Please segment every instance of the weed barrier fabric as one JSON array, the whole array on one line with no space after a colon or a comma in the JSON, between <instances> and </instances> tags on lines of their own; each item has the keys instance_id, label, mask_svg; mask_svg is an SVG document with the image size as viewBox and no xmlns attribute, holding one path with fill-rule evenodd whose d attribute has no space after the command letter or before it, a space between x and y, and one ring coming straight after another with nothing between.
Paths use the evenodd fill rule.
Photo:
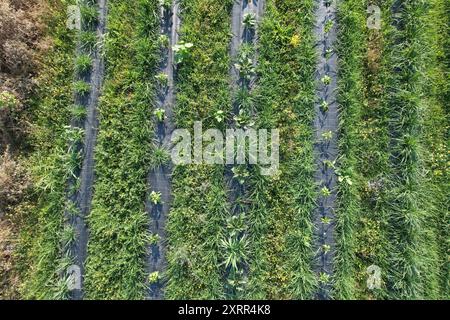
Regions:
<instances>
[{"instance_id":1,"label":"weed barrier fabric","mask_svg":"<svg viewBox=\"0 0 450 320\"><path fill-rule=\"evenodd\" d=\"M337 177L332 164L336 161L338 154L338 142L337 135L339 123L338 118L338 107L336 99L337 83L337 56L334 51L337 37L336 26L336 20L337 6L336 1L317 0L315 35L317 40L317 51L318 59L316 75L317 91L315 108L316 116L314 123L316 138L314 149L316 165L315 179L320 192L317 201L314 220L315 228L315 245L316 255L314 263L314 267L319 279L319 291L316 298L323 299L330 299L329 292L331 288L329 282L333 274L333 261L335 253L335 213L337 193Z\"/></svg>"},{"instance_id":2,"label":"weed barrier fabric","mask_svg":"<svg viewBox=\"0 0 450 320\"><path fill-rule=\"evenodd\" d=\"M91 91L89 97L78 101L81 105L86 105L86 118L84 122L84 143L82 147L83 157L83 161L79 177L80 181L80 185L78 193L72 197L76 204L80 213L71 219L71 224L75 229L77 237L71 249L74 256L74 264L78 270L71 271L79 271L80 288L75 288L71 293L71 298L75 300L83 299L84 294L83 291L84 266L87 255L88 229L86 223L86 219L90 212L93 193L94 175L94 152L98 129L98 119L97 110L104 74L104 61L102 55L102 50L100 46L96 45L96 49L93 53L92 66L92 70L88 76L88 81L91 87ZM101 41L104 37L106 30L107 0L99 0L97 4L99 14L96 29L97 41Z\"/></svg>"},{"instance_id":3,"label":"weed barrier fabric","mask_svg":"<svg viewBox=\"0 0 450 320\"><path fill-rule=\"evenodd\" d=\"M179 10L179 5L178 0L174 0L170 9L161 7L161 34L168 37L170 45L164 52L160 68L160 72L164 73L167 77L167 86L159 90L158 97L158 108L163 109L165 116L164 121L159 121L156 125L156 137L158 147L170 151L171 135L175 128L173 119L174 115L173 108L175 101L174 51L171 48L178 43L178 31L180 27ZM167 251L166 230L166 221L169 214L171 201L171 181L172 167L169 163L152 169L149 174L148 179L149 191L161 194L161 202L158 204L151 203L147 198L146 206L150 221L150 234L157 237L156 243L151 243L148 261L148 268L149 274L161 275L166 270L167 266L166 251ZM153 283L149 283L149 299L156 300L160 300L164 298L164 280L158 279Z\"/></svg>"},{"instance_id":4,"label":"weed barrier fabric","mask_svg":"<svg viewBox=\"0 0 450 320\"><path fill-rule=\"evenodd\" d=\"M248 90L250 96L256 80L255 75L249 80L243 78L238 69L237 64L240 48L244 45L250 45L255 47L258 40L257 31L258 25L261 21L265 5L265 0L241 0L233 2L231 27L232 37L230 49L230 53L232 61L231 74L232 84L231 89L233 93L237 93L241 89ZM231 214L237 216L243 214L245 215L248 206L245 199L249 193L247 183L241 183L234 176L232 170L237 166L229 165L225 173L225 180L227 184L228 196L228 200L231 205ZM248 273L248 267L246 263L242 263L241 267L242 274L235 272L238 275L232 275L231 267L228 267L225 273L225 281L231 281L236 282L234 277L245 277ZM256 24L252 29L244 25L244 16L254 16ZM238 116L242 110L238 102L234 100L232 112L234 116ZM229 296L235 297L238 290L229 288L226 291ZM257 64L256 49L252 58L254 68ZM235 123L230 121L229 126L236 127ZM238 237L243 239L245 232ZM254 113L250 117L257 117Z\"/></svg>"}]
</instances>

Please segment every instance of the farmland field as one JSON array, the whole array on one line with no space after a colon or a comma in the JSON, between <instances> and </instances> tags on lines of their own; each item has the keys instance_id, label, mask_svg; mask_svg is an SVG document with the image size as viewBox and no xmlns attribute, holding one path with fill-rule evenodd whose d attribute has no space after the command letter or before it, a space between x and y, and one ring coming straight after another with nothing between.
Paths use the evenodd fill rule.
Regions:
<instances>
[{"instance_id":1,"label":"farmland field","mask_svg":"<svg viewBox=\"0 0 450 320\"><path fill-rule=\"evenodd\" d=\"M450 120L450 0L0 0L0 300L450 300Z\"/></svg>"}]
</instances>

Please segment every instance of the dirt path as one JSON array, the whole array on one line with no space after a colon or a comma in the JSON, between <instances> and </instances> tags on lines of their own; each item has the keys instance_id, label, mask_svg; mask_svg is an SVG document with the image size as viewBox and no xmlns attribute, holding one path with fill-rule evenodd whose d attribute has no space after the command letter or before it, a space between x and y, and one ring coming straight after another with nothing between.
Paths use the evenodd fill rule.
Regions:
<instances>
[{"instance_id":1,"label":"dirt path","mask_svg":"<svg viewBox=\"0 0 450 320\"><path fill-rule=\"evenodd\" d=\"M333 164L338 155L338 107L336 99L337 81L337 57L333 49L336 44L336 6L336 1L315 0L317 4L315 33L317 41L318 64L315 78L317 83L317 101L315 106L316 116L314 123L316 135L316 141L314 149L317 168L315 175L315 179L319 189L319 196L314 220L315 226L315 248L317 253L315 259L315 270L319 278L319 291L317 295L317 299L330 299L330 280L333 274L333 261L335 254L335 218L337 178Z\"/></svg>"},{"instance_id":2,"label":"dirt path","mask_svg":"<svg viewBox=\"0 0 450 320\"><path fill-rule=\"evenodd\" d=\"M71 249L74 259L74 266L70 268L77 280L81 285L81 289L77 288L71 292L71 298L75 300L79 300L83 299L84 265L87 254L88 230L87 228L86 219L90 212L93 193L94 173L94 152L98 130L98 120L97 111L104 75L104 63L102 55L102 48L97 45L92 55L92 70L85 80L89 82L91 87L91 92L87 98L76 101L76 103L86 107L86 117L85 122L77 125L84 129L84 142L80 149L82 151L83 161L81 169L79 173L79 191L70 198L76 205L80 214L70 218L70 223L76 232L77 238ZM98 43L102 40L106 32L107 0L98 0L98 7L99 17L96 29Z\"/></svg>"},{"instance_id":3,"label":"dirt path","mask_svg":"<svg viewBox=\"0 0 450 320\"><path fill-rule=\"evenodd\" d=\"M154 192L160 195L161 199L160 204L154 204L147 198L146 211L148 212L150 221L150 232L154 237L156 234L158 239L155 244L151 245L148 261L148 270L150 275L162 275L167 268L166 251L167 244L165 227L167 218L170 210L171 198L171 180L172 166L169 164L163 166L159 166L151 170L148 176L148 182L150 192ZM164 110L165 118L163 122L157 122L156 127L156 139L159 148L163 148L169 151L171 135L175 127L173 119L173 108L175 101L174 87L175 83L174 70L175 66L174 61L174 54L172 48L178 41L178 31L180 26L179 13L179 5L178 0L174 0L170 10L161 8L161 35L167 36L169 40L169 47L164 51L160 71L167 76L167 86L159 90L158 95L158 108ZM149 283L149 299L156 300L164 299L164 281L160 280L153 283Z\"/></svg>"}]
</instances>

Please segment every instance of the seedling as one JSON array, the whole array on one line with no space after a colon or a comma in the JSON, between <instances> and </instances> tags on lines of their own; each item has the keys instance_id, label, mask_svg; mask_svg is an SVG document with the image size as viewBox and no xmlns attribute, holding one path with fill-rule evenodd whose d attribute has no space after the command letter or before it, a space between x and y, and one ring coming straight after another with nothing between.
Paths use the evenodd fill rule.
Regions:
<instances>
[{"instance_id":1,"label":"seedling","mask_svg":"<svg viewBox=\"0 0 450 320\"><path fill-rule=\"evenodd\" d=\"M237 166L232 168L233 176L233 178L237 179L238 181L241 185L245 183L246 180L250 175L246 168L242 166Z\"/></svg>"},{"instance_id":2,"label":"seedling","mask_svg":"<svg viewBox=\"0 0 450 320\"><path fill-rule=\"evenodd\" d=\"M329 33L333 27L334 24L332 20L327 20L325 24L325 25L324 29L325 33Z\"/></svg>"},{"instance_id":3,"label":"seedling","mask_svg":"<svg viewBox=\"0 0 450 320\"><path fill-rule=\"evenodd\" d=\"M321 221L323 224L327 225L331 223L331 219L327 217L323 217L322 216Z\"/></svg>"},{"instance_id":4,"label":"seedling","mask_svg":"<svg viewBox=\"0 0 450 320\"><path fill-rule=\"evenodd\" d=\"M217 110L215 114L215 118L218 123L222 123L224 121L225 115L224 111L222 110Z\"/></svg>"},{"instance_id":5,"label":"seedling","mask_svg":"<svg viewBox=\"0 0 450 320\"><path fill-rule=\"evenodd\" d=\"M236 122L236 126L239 127L251 127L254 125L254 121L252 121L250 115L248 115L242 108L239 112L239 114L233 117L234 121Z\"/></svg>"},{"instance_id":6,"label":"seedling","mask_svg":"<svg viewBox=\"0 0 450 320\"><path fill-rule=\"evenodd\" d=\"M247 80L251 80L251 76L255 74L255 70L253 62L253 60L246 55L242 55L239 59L238 63L235 64L235 68L239 71L241 77Z\"/></svg>"},{"instance_id":7,"label":"seedling","mask_svg":"<svg viewBox=\"0 0 450 320\"><path fill-rule=\"evenodd\" d=\"M66 204L66 212L67 212L69 216L74 217L79 215L80 213L80 212L78 208L74 202L69 200Z\"/></svg>"},{"instance_id":8,"label":"seedling","mask_svg":"<svg viewBox=\"0 0 450 320\"><path fill-rule=\"evenodd\" d=\"M159 46L163 48L168 48L170 43L169 37L166 35L160 35L158 39Z\"/></svg>"},{"instance_id":9,"label":"seedling","mask_svg":"<svg viewBox=\"0 0 450 320\"><path fill-rule=\"evenodd\" d=\"M326 75L323 77L322 77L321 81L326 85L330 85L332 80L330 76Z\"/></svg>"},{"instance_id":10,"label":"seedling","mask_svg":"<svg viewBox=\"0 0 450 320\"><path fill-rule=\"evenodd\" d=\"M75 64L75 68L76 70L79 74L83 74L89 71L91 71L90 70L92 66L92 60L90 56L85 54L82 54L76 58Z\"/></svg>"},{"instance_id":11,"label":"seedling","mask_svg":"<svg viewBox=\"0 0 450 320\"><path fill-rule=\"evenodd\" d=\"M327 197L331 195L331 191L325 186L320 190L321 195L325 197Z\"/></svg>"},{"instance_id":12,"label":"seedling","mask_svg":"<svg viewBox=\"0 0 450 320\"><path fill-rule=\"evenodd\" d=\"M83 32L80 32L79 37L79 41L80 39L81 46L84 50L91 51L95 48L97 41L97 36L95 32L87 31Z\"/></svg>"},{"instance_id":13,"label":"seedling","mask_svg":"<svg viewBox=\"0 0 450 320\"><path fill-rule=\"evenodd\" d=\"M173 48L172 48L175 53L175 63L178 64L182 63L183 61L189 57L190 51L190 50L193 46L193 44L191 43L185 43L184 41L180 41L179 43L173 46Z\"/></svg>"},{"instance_id":14,"label":"seedling","mask_svg":"<svg viewBox=\"0 0 450 320\"><path fill-rule=\"evenodd\" d=\"M155 168L160 167L166 164L170 159L170 155L166 149L162 147L156 147L153 151L151 164L152 162L152 167Z\"/></svg>"},{"instance_id":15,"label":"seedling","mask_svg":"<svg viewBox=\"0 0 450 320\"><path fill-rule=\"evenodd\" d=\"M335 169L335 162L328 160L323 160L323 164L326 168L330 168Z\"/></svg>"},{"instance_id":16,"label":"seedling","mask_svg":"<svg viewBox=\"0 0 450 320\"><path fill-rule=\"evenodd\" d=\"M81 105L72 105L70 109L73 119L77 120L81 120L85 118L87 114L87 111L85 107Z\"/></svg>"},{"instance_id":17,"label":"seedling","mask_svg":"<svg viewBox=\"0 0 450 320\"><path fill-rule=\"evenodd\" d=\"M226 258L223 264L227 267L232 267L233 271L238 271L238 266L241 262L245 261L247 257L246 252L248 248L248 242L246 236L239 238L235 237L231 237L225 240L222 240L221 245L224 250L226 254Z\"/></svg>"},{"instance_id":18,"label":"seedling","mask_svg":"<svg viewBox=\"0 0 450 320\"><path fill-rule=\"evenodd\" d=\"M156 245L160 240L161 239L159 235L157 234L152 234L149 238L149 244L152 245Z\"/></svg>"},{"instance_id":19,"label":"seedling","mask_svg":"<svg viewBox=\"0 0 450 320\"><path fill-rule=\"evenodd\" d=\"M148 280L150 284L155 284L159 282L160 278L159 272L157 271L152 273L148 276Z\"/></svg>"},{"instance_id":20,"label":"seedling","mask_svg":"<svg viewBox=\"0 0 450 320\"><path fill-rule=\"evenodd\" d=\"M161 108L157 108L159 109L154 110L153 114L154 114L158 121L159 122L163 122L165 118L165 110Z\"/></svg>"},{"instance_id":21,"label":"seedling","mask_svg":"<svg viewBox=\"0 0 450 320\"><path fill-rule=\"evenodd\" d=\"M159 74L155 76L156 79L161 86L165 87L169 84L168 83L169 78L167 74L163 72L160 72Z\"/></svg>"},{"instance_id":22,"label":"seedling","mask_svg":"<svg viewBox=\"0 0 450 320\"><path fill-rule=\"evenodd\" d=\"M326 273L322 272L323 273L320 273L318 281L323 284L327 284L330 280L330 275Z\"/></svg>"},{"instance_id":23,"label":"seedling","mask_svg":"<svg viewBox=\"0 0 450 320\"><path fill-rule=\"evenodd\" d=\"M65 226L62 232L61 238L63 243L64 247L70 246L71 244L75 242L76 238L76 230L71 226Z\"/></svg>"},{"instance_id":24,"label":"seedling","mask_svg":"<svg viewBox=\"0 0 450 320\"><path fill-rule=\"evenodd\" d=\"M246 228L245 220L245 216L242 212L241 214L235 215L227 219L227 227L230 231L230 236L233 236L231 237L237 236L243 232Z\"/></svg>"},{"instance_id":25,"label":"seedling","mask_svg":"<svg viewBox=\"0 0 450 320\"><path fill-rule=\"evenodd\" d=\"M74 84L74 89L76 93L83 96L88 94L90 92L91 88L89 83L79 80L81 81L76 81Z\"/></svg>"},{"instance_id":26,"label":"seedling","mask_svg":"<svg viewBox=\"0 0 450 320\"><path fill-rule=\"evenodd\" d=\"M324 100L321 104L320 107L321 111L325 113L326 111L327 113L329 109L329 105L328 102Z\"/></svg>"},{"instance_id":27,"label":"seedling","mask_svg":"<svg viewBox=\"0 0 450 320\"><path fill-rule=\"evenodd\" d=\"M257 21L256 20L256 15L253 13L245 13L243 17L243 24L246 28L250 29L254 29L256 25Z\"/></svg>"},{"instance_id":28,"label":"seedling","mask_svg":"<svg viewBox=\"0 0 450 320\"><path fill-rule=\"evenodd\" d=\"M149 196L149 198L150 202L154 205L157 205L162 204L162 200L161 198L162 194L159 192L152 191Z\"/></svg>"},{"instance_id":29,"label":"seedling","mask_svg":"<svg viewBox=\"0 0 450 320\"><path fill-rule=\"evenodd\" d=\"M330 245L324 244L323 246L322 244L322 249L325 254L328 253L331 249Z\"/></svg>"},{"instance_id":30,"label":"seedling","mask_svg":"<svg viewBox=\"0 0 450 320\"><path fill-rule=\"evenodd\" d=\"M326 48L325 55L326 59L329 59L331 56L333 52L333 49L329 48L327 50Z\"/></svg>"},{"instance_id":31,"label":"seedling","mask_svg":"<svg viewBox=\"0 0 450 320\"><path fill-rule=\"evenodd\" d=\"M331 131L325 131L327 132L323 132L321 135L323 140L328 141L332 140L333 136L333 132Z\"/></svg>"}]
</instances>

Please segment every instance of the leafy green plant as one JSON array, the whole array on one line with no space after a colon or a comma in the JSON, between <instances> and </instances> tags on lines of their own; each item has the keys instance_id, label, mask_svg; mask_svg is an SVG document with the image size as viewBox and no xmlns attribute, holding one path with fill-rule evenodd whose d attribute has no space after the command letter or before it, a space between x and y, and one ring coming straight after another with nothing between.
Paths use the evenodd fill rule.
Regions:
<instances>
[{"instance_id":1,"label":"leafy green plant","mask_svg":"<svg viewBox=\"0 0 450 320\"><path fill-rule=\"evenodd\" d=\"M179 43L173 46L173 50L175 54L175 62L176 64L180 64L189 57L190 53L190 49L194 46L192 43L185 43L184 41L180 41Z\"/></svg>"},{"instance_id":2,"label":"leafy green plant","mask_svg":"<svg viewBox=\"0 0 450 320\"><path fill-rule=\"evenodd\" d=\"M257 21L256 20L256 15L253 13L245 13L243 17L243 24L246 28L250 29L254 29L256 25Z\"/></svg>"},{"instance_id":3,"label":"leafy green plant","mask_svg":"<svg viewBox=\"0 0 450 320\"><path fill-rule=\"evenodd\" d=\"M168 48L170 44L170 40L168 36L163 34L159 36L158 41L160 47L163 48Z\"/></svg>"},{"instance_id":4,"label":"leafy green plant","mask_svg":"<svg viewBox=\"0 0 450 320\"><path fill-rule=\"evenodd\" d=\"M331 191L325 186L320 190L320 194L325 197L327 197L331 196Z\"/></svg>"},{"instance_id":5,"label":"leafy green plant","mask_svg":"<svg viewBox=\"0 0 450 320\"><path fill-rule=\"evenodd\" d=\"M225 253L226 258L224 264L226 268L230 267L235 271L239 270L239 265L243 263L247 258L247 253L249 245L247 237L245 236L238 238L236 237L232 237L222 240L221 245Z\"/></svg>"},{"instance_id":6,"label":"leafy green plant","mask_svg":"<svg viewBox=\"0 0 450 320\"><path fill-rule=\"evenodd\" d=\"M325 141L329 141L333 139L333 131L326 131L321 134L322 139Z\"/></svg>"},{"instance_id":7,"label":"leafy green plant","mask_svg":"<svg viewBox=\"0 0 450 320\"><path fill-rule=\"evenodd\" d=\"M167 74L163 72L159 72L155 77L155 78L160 86L165 87L168 85L168 81L169 79Z\"/></svg>"},{"instance_id":8,"label":"leafy green plant","mask_svg":"<svg viewBox=\"0 0 450 320\"><path fill-rule=\"evenodd\" d=\"M90 84L84 81L80 80L78 81L77 81L73 84L74 90L77 94L84 96L90 93L91 89L91 88Z\"/></svg>"},{"instance_id":9,"label":"leafy green plant","mask_svg":"<svg viewBox=\"0 0 450 320\"><path fill-rule=\"evenodd\" d=\"M165 118L165 110L161 108L156 108L158 109L154 110L153 114L154 114L158 122L164 122Z\"/></svg>"},{"instance_id":10,"label":"leafy green plant","mask_svg":"<svg viewBox=\"0 0 450 320\"><path fill-rule=\"evenodd\" d=\"M333 27L334 26L334 22L331 20L327 20L325 24L324 29L325 33L329 33Z\"/></svg>"},{"instance_id":11,"label":"leafy green plant","mask_svg":"<svg viewBox=\"0 0 450 320\"><path fill-rule=\"evenodd\" d=\"M152 191L149 196L149 198L150 202L154 205L157 205L162 204L161 193L159 192Z\"/></svg>"},{"instance_id":12,"label":"leafy green plant","mask_svg":"<svg viewBox=\"0 0 450 320\"><path fill-rule=\"evenodd\" d=\"M332 80L330 76L328 75L326 75L321 78L322 83L326 85L330 85Z\"/></svg>"},{"instance_id":13,"label":"leafy green plant","mask_svg":"<svg viewBox=\"0 0 450 320\"><path fill-rule=\"evenodd\" d=\"M159 282L160 280L160 275L158 271L151 273L148 277L148 282L151 284L155 284Z\"/></svg>"},{"instance_id":14,"label":"leafy green plant","mask_svg":"<svg viewBox=\"0 0 450 320\"><path fill-rule=\"evenodd\" d=\"M215 119L218 123L222 123L224 121L225 117L225 112L223 110L220 110L216 111L215 115Z\"/></svg>"},{"instance_id":15,"label":"leafy green plant","mask_svg":"<svg viewBox=\"0 0 450 320\"><path fill-rule=\"evenodd\" d=\"M328 102L324 100L321 104L320 107L322 112L326 113L326 111L327 113L329 109L329 105Z\"/></svg>"},{"instance_id":16,"label":"leafy green plant","mask_svg":"<svg viewBox=\"0 0 450 320\"><path fill-rule=\"evenodd\" d=\"M70 108L70 112L72 116L73 119L78 120L82 120L86 117L87 113L87 110L85 106L79 105L71 105Z\"/></svg>"},{"instance_id":17,"label":"leafy green plant","mask_svg":"<svg viewBox=\"0 0 450 320\"><path fill-rule=\"evenodd\" d=\"M80 10L81 16L82 21L85 26L91 27L97 23L98 21L98 9L94 6L85 4L80 6Z\"/></svg>"},{"instance_id":18,"label":"leafy green plant","mask_svg":"<svg viewBox=\"0 0 450 320\"><path fill-rule=\"evenodd\" d=\"M330 275L324 272L323 272L319 274L318 281L323 284L328 284L330 281L330 277L331 279Z\"/></svg>"},{"instance_id":19,"label":"leafy green plant","mask_svg":"<svg viewBox=\"0 0 450 320\"><path fill-rule=\"evenodd\" d=\"M84 50L88 52L92 52L97 44L97 35L95 32L91 31L81 31L79 34L79 39L81 46Z\"/></svg>"},{"instance_id":20,"label":"leafy green plant","mask_svg":"<svg viewBox=\"0 0 450 320\"><path fill-rule=\"evenodd\" d=\"M248 171L245 166L236 166L232 168L233 178L239 180L237 181L241 184L244 184L250 175L250 174Z\"/></svg>"},{"instance_id":21,"label":"leafy green plant","mask_svg":"<svg viewBox=\"0 0 450 320\"><path fill-rule=\"evenodd\" d=\"M80 54L76 59L75 64L75 69L79 74L83 74L91 70L92 66L92 58L88 55L84 54Z\"/></svg>"}]
</instances>

